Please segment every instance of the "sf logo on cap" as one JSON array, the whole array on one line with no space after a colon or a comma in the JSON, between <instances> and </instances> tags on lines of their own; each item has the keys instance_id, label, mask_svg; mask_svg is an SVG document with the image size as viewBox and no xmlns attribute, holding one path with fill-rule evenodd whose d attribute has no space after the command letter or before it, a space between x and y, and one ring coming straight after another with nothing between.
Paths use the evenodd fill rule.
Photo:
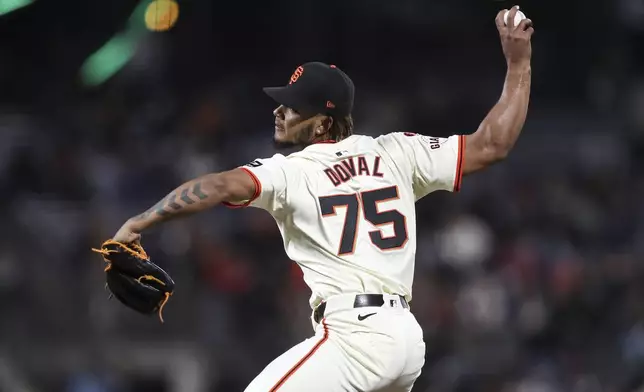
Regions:
<instances>
[{"instance_id":1,"label":"sf logo on cap","mask_svg":"<svg viewBox=\"0 0 644 392\"><path fill-rule=\"evenodd\" d=\"M294 72L291 77L290 80L289 84L292 84L296 82L300 77L303 74L304 70L302 66L299 66Z\"/></svg>"}]
</instances>

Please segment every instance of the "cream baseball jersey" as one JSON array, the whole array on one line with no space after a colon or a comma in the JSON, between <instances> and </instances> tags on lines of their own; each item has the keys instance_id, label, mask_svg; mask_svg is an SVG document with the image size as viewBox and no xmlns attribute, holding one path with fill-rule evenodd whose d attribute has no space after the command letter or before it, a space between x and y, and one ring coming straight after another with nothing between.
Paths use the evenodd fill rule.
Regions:
<instances>
[{"instance_id":1,"label":"cream baseball jersey","mask_svg":"<svg viewBox=\"0 0 644 392\"><path fill-rule=\"evenodd\" d=\"M286 254L301 267L305 281L312 291L310 302L312 307L335 294L372 293L399 294L411 300L416 248L416 225L415 202L431 192L439 190L457 191L460 187L464 145L464 136L438 138L408 133L391 133L375 138L356 134L336 143L319 143L287 156L279 154L267 159L258 159L243 167L256 183L256 191L252 200L235 207L250 206L267 210L274 218L282 235Z\"/></svg>"}]
</instances>

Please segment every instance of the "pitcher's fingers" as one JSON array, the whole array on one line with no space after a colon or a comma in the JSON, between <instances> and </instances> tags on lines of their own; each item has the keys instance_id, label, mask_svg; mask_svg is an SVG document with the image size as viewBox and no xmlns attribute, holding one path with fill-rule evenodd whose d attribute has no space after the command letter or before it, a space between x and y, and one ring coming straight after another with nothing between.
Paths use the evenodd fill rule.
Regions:
<instances>
[{"instance_id":1,"label":"pitcher's fingers","mask_svg":"<svg viewBox=\"0 0 644 392\"><path fill-rule=\"evenodd\" d=\"M532 27L532 23L531 19L526 18L521 21L517 27L517 30L520 31L525 31L529 28Z\"/></svg>"},{"instance_id":2,"label":"pitcher's fingers","mask_svg":"<svg viewBox=\"0 0 644 392\"><path fill-rule=\"evenodd\" d=\"M519 6L513 6L510 10L508 15L508 19L507 26L511 30L512 30L516 27L514 24L515 18L517 13L519 9Z\"/></svg>"},{"instance_id":3,"label":"pitcher's fingers","mask_svg":"<svg viewBox=\"0 0 644 392\"><path fill-rule=\"evenodd\" d=\"M502 9L497 15L495 21L497 28L499 31L500 32L505 28L504 17L505 13L509 10L506 9Z\"/></svg>"}]
</instances>

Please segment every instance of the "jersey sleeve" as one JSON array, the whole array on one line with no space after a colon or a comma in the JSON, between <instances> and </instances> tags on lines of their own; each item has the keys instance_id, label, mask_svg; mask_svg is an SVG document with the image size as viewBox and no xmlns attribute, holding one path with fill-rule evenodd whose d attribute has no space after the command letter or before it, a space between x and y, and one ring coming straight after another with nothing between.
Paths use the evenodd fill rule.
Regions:
<instances>
[{"instance_id":1,"label":"jersey sleeve","mask_svg":"<svg viewBox=\"0 0 644 392\"><path fill-rule=\"evenodd\" d=\"M447 138L433 137L411 133L392 133L382 137L381 145L397 160L405 161L410 172L414 191L417 200L432 192L439 190L458 192L461 186L463 161L464 157L465 137L461 135L455 135Z\"/></svg>"},{"instance_id":2,"label":"jersey sleeve","mask_svg":"<svg viewBox=\"0 0 644 392\"><path fill-rule=\"evenodd\" d=\"M264 209L271 213L281 210L284 206L287 181L288 176L286 171L287 167L287 158L280 154L277 154L272 157L265 159L257 159L241 167L252 179L255 184L256 189L255 193L251 199L239 204L224 202L223 204L231 208L254 207Z\"/></svg>"}]
</instances>

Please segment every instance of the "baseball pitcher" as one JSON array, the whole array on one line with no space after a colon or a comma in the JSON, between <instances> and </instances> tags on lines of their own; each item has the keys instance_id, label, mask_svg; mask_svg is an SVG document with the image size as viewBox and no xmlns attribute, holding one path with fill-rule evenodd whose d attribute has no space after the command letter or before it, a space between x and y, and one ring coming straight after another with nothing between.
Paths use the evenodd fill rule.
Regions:
<instances>
[{"instance_id":1,"label":"baseball pitcher","mask_svg":"<svg viewBox=\"0 0 644 392\"><path fill-rule=\"evenodd\" d=\"M279 227L287 255L301 267L305 281L311 290L310 304L314 336L296 345L268 365L247 387L246 392L276 392L410 391L424 364L425 347L422 330L410 310L416 246L416 224L415 203L429 193L440 190L457 192L464 177L505 158L517 140L526 118L530 93L532 21L525 19L514 27L517 6L510 10L509 25L504 24L504 9L497 15L496 22L507 63L507 72L501 97L474 133L444 138L432 137L411 133L390 133L375 138L353 134L354 84L338 66L314 62L298 66L286 86L263 89L278 105L275 111L275 142L300 146L301 150L287 156L278 154L266 159L259 159L229 171L205 175L181 185L147 211L128 220L111 240L112 248L102 249L107 260L124 245L138 246L141 232L161 222L205 210L221 204L233 207L255 207L265 210L273 216ZM168 290L169 278L148 274L140 278L129 276L128 284L146 283ZM170 294L160 291L149 310L161 308ZM141 255L142 248L136 248L128 257ZM117 276L118 264L108 269ZM130 287L122 284L124 293Z\"/></svg>"}]
</instances>

